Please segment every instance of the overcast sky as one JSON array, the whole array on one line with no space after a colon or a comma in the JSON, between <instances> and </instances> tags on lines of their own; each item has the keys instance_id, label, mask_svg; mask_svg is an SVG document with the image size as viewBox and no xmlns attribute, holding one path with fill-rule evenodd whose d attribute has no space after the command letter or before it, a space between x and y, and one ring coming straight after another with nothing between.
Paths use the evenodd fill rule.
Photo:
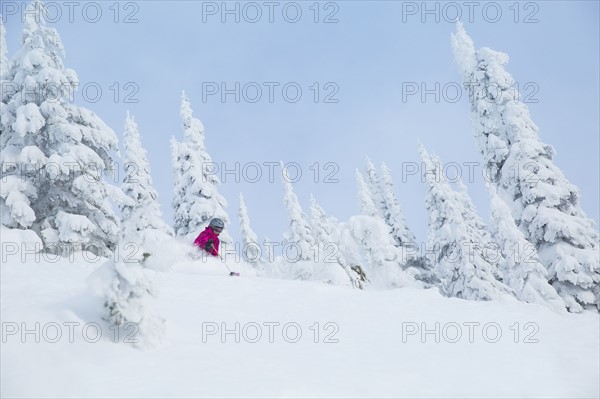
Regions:
<instances>
[{"instance_id":1,"label":"overcast sky","mask_svg":"<svg viewBox=\"0 0 600 399\"><path fill-rule=\"evenodd\" d=\"M306 212L311 192L324 208L342 221L359 212L354 169L364 167L366 155L378 166L384 160L393 173L397 194L409 225L420 241L426 238L427 219L424 207L425 188L418 173L411 176L410 171L421 169L416 146L419 140L446 163L451 177L459 170L484 220L488 220L488 197L483 184L480 156L471 130L468 98L455 65L449 40L457 13L461 14L465 27L477 47L487 47L510 54L508 70L515 78L544 142L553 145L558 153L554 160L570 181L580 188L584 212L599 223L599 9L597 1L479 2L426 2L403 2L397 1L275 2L104 1L49 2L50 16L66 47L65 65L78 73L83 89L75 94L75 102L96 112L121 138L127 109L137 118L166 221L172 223L172 179L169 138L183 139L179 111L181 91L186 90L196 115L206 127L206 146L217 166L234 171L222 177L221 193L228 199L231 234L238 240L238 195L243 191L253 226L260 238L280 239L287 226L280 167L271 165L280 161L296 164L302 174L293 186ZM15 53L20 41L22 2L3 1L1 6L8 33L9 55ZM222 99L222 87L229 90ZM263 175L256 176L258 164ZM423 99L421 89L429 90ZM475 174L470 178L468 165Z\"/></svg>"}]
</instances>

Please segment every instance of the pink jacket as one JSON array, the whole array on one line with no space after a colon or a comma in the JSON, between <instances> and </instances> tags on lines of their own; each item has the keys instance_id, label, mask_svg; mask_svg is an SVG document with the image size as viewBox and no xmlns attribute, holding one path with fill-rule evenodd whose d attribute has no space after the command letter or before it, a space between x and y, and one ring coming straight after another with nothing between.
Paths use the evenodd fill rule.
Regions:
<instances>
[{"instance_id":1,"label":"pink jacket","mask_svg":"<svg viewBox=\"0 0 600 399\"><path fill-rule=\"evenodd\" d=\"M194 244L205 250L206 243L210 240L212 240L214 248L212 248L208 251L211 255L216 256L218 255L219 245L220 241L217 235L215 234L210 226L207 226L205 230L200 233L199 236L195 239Z\"/></svg>"}]
</instances>

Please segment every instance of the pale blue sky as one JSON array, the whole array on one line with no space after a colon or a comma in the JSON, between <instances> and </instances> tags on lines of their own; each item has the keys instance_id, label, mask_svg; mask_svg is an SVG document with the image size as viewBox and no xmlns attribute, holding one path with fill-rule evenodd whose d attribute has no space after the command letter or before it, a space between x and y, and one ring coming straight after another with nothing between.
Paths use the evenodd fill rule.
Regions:
<instances>
[{"instance_id":1,"label":"pale blue sky","mask_svg":"<svg viewBox=\"0 0 600 399\"><path fill-rule=\"evenodd\" d=\"M186 89L196 115L205 125L207 147L214 161L233 169L235 163L297 162L304 173L294 187L307 213L309 193L313 193L324 209L342 220L358 213L354 169L363 168L367 154L377 166L384 160L393 173L397 194L409 225L420 241L425 239L427 220L423 202L425 189L418 175L402 178L403 163L418 162L417 140L447 163L482 162L470 126L469 103L465 92L457 102L435 101L431 94L423 104L418 95L402 99L403 82L425 83L429 87L462 82L454 61L449 40L456 8L439 2L439 23L434 14L420 15L422 2L367 1L320 2L320 21L333 12L338 23L314 23L314 2L277 2L271 24L265 2L257 2L263 14L258 23L235 22L231 14L223 24L219 15L202 14L223 2L161 1L129 2L96 2L103 13L97 23L87 22L95 18L95 6L82 1L74 8L73 22L69 21L69 8L62 2L53 2L54 17L59 9L63 16L55 23L66 49L65 65L76 70L83 85L96 82L104 93L96 104L86 100L78 91L75 102L96 112L121 138L126 110L136 116L151 163L154 182L159 192L165 219L171 224L172 179L169 148L170 136L182 137L179 115L181 89ZM584 211L598 223L599 217L599 2L553 1L509 3L479 2L469 23L465 2L452 3L461 7L466 29L477 45L509 53L508 70L533 102L528 104L542 140L557 149L556 163L581 191ZM256 184L229 176L219 190L229 201L230 230L238 239L238 194L244 192L253 226L260 238L280 239L287 226L279 166L274 182L269 182L266 165L263 176ZM257 103L235 102L231 94L223 104L217 95L203 100L203 82L256 83L263 85L263 96ZM20 9L22 2L3 1L10 55L18 48L21 25L19 15L6 15L10 3ZM488 203L479 165L475 167L476 179L467 185L482 217L487 221ZM321 97L333 91L323 86L329 82L337 84L336 103L313 102L312 83L319 82ZM281 93L281 86L294 81L304 90L298 103L287 103ZM295 16L295 3L303 11L298 23L286 22L281 11L286 5L289 19ZM324 183L325 176L335 169L323 167L328 162L335 163L337 183ZM280 83L270 104L265 82ZM320 163L319 182L314 182L314 162ZM492 24L497 4L502 12L498 22ZM246 18L254 18L256 8L246 8ZM402 14L415 6L419 8L416 15ZM119 82L119 100L115 102L115 82ZM127 94L138 103L123 103ZM122 23L127 16L138 23ZM527 16L537 23L523 23ZM436 2L426 4L433 10Z\"/></svg>"}]
</instances>

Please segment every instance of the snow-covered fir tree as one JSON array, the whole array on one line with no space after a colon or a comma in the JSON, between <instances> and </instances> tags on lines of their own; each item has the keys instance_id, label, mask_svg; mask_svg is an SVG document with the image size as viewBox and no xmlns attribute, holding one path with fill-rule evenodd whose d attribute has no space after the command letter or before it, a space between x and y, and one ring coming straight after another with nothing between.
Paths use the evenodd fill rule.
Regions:
<instances>
[{"instance_id":1,"label":"snow-covered fir tree","mask_svg":"<svg viewBox=\"0 0 600 399\"><path fill-rule=\"evenodd\" d=\"M368 187L371 194L371 198L375 207L379 213L379 216L384 217L385 207L385 200L383 191L382 182L371 159L368 156L366 159L366 164L365 173L366 177L364 179Z\"/></svg>"},{"instance_id":2,"label":"snow-covered fir tree","mask_svg":"<svg viewBox=\"0 0 600 399\"><path fill-rule=\"evenodd\" d=\"M320 206L312 193L310 196L310 220L311 226L315 240L324 243L330 242L331 236L335 234L335 230L339 227L339 222L334 216L328 216L324 209Z\"/></svg>"},{"instance_id":3,"label":"snow-covered fir tree","mask_svg":"<svg viewBox=\"0 0 600 399\"><path fill-rule=\"evenodd\" d=\"M361 172L356 168L356 176L359 202L361 214L369 216L380 219L381 218L380 213L377 208L373 199L373 195Z\"/></svg>"},{"instance_id":4,"label":"snow-covered fir tree","mask_svg":"<svg viewBox=\"0 0 600 399\"><path fill-rule=\"evenodd\" d=\"M78 81L75 71L64 67L63 61L64 49L56 29L45 26L43 3L37 0L28 6L23 29L22 45L15 55L5 78L14 89L4 93L0 118L2 126L0 167L3 181L0 193L0 210L3 224L12 228L30 228L41 236L47 251L57 253L83 248L107 256L115 247L119 231L117 218L112 209L109 199L123 200L122 191L102 180L103 174L111 173L114 167L110 152L118 152L117 138L113 131L93 112L69 102L70 96Z\"/></svg>"},{"instance_id":5,"label":"snow-covered fir tree","mask_svg":"<svg viewBox=\"0 0 600 399\"><path fill-rule=\"evenodd\" d=\"M158 200L158 194L153 186L149 160L146 152L142 145L138 125L128 111L125 122L123 143L124 147L124 163L125 175L122 186L122 190L132 201L128 204L123 204L121 208L123 225L125 236L138 236L138 241L143 247L145 252L153 252L159 241L173 234L172 230L164 221Z\"/></svg>"},{"instance_id":6,"label":"snow-covered fir tree","mask_svg":"<svg viewBox=\"0 0 600 399\"><path fill-rule=\"evenodd\" d=\"M317 202L311 193L310 202L310 209L312 230L318 249L318 260L325 276L330 280L326 281L335 284L344 284L336 279L341 274L337 272L343 269L345 276L341 278L353 287L363 289L365 281L359 266L351 264L344 256L339 247L340 245L336 238L339 227L339 222L333 216L328 216L324 210Z\"/></svg>"},{"instance_id":7,"label":"snow-covered fir tree","mask_svg":"<svg viewBox=\"0 0 600 399\"><path fill-rule=\"evenodd\" d=\"M282 179L284 190L284 204L288 213L289 226L287 231L284 236L286 242L286 246L293 246L296 251L290 250L290 253L294 252L294 255L289 255L294 261L291 267L291 276L294 278L305 279L309 279L313 272L311 264L314 259L314 253L316 249L315 242L311 227L295 193L282 161L281 166L283 171L282 175Z\"/></svg>"},{"instance_id":8,"label":"snow-covered fir tree","mask_svg":"<svg viewBox=\"0 0 600 399\"><path fill-rule=\"evenodd\" d=\"M505 69L509 55L484 48L477 50L461 24L457 22L457 32L450 37L457 63L467 85L471 86L471 110L474 134L484 159L487 175L498 191L499 196L508 204L515 222L528 241L534 244L542 264L547 269L549 282L554 286L571 312L580 312L584 307L600 306L600 236L594 222L586 216L580 205L580 193L577 187L570 183L553 161L554 149L540 140L537 126L533 123L526 105L520 101L513 77Z\"/></svg>"},{"instance_id":9,"label":"snow-covered fir tree","mask_svg":"<svg viewBox=\"0 0 600 399\"><path fill-rule=\"evenodd\" d=\"M495 188L488 186L490 194L491 226L494 238L502 252L502 257L499 268L503 283L513 289L517 298L526 302L542 304L556 311L565 311L565 304L552 285L549 284L546 277L547 271L540 263L535 247L529 242L525 238L514 222L509 208L497 195Z\"/></svg>"},{"instance_id":10,"label":"snow-covered fir tree","mask_svg":"<svg viewBox=\"0 0 600 399\"><path fill-rule=\"evenodd\" d=\"M204 127L200 120L193 117L193 113L188 97L183 93L180 113L184 134L184 140L178 143L175 139L171 139L171 152L175 181L173 202L174 214L174 228L176 236L184 236L188 239L193 239L207 226L212 218L221 218L226 224L226 228L220 236L223 245L230 245L232 240L227 230L227 225L229 218L226 211L227 201L218 191L219 180L213 170L214 164L205 147L204 140Z\"/></svg>"},{"instance_id":11,"label":"snow-covered fir tree","mask_svg":"<svg viewBox=\"0 0 600 399\"><path fill-rule=\"evenodd\" d=\"M470 230L470 233L475 237L480 246L485 249L484 253L489 253L488 260L497 263L499 253L497 243L493 240L486 224L479 215L466 186L460 177L455 183L456 189L454 192L459 201L463 206L463 219Z\"/></svg>"},{"instance_id":12,"label":"snow-covered fir tree","mask_svg":"<svg viewBox=\"0 0 600 399\"><path fill-rule=\"evenodd\" d=\"M407 252L399 251L390 233L390 228L384 221L372 200L373 196L361 172L356 169L356 175L359 204L361 215L351 218L345 226L347 230L346 234L352 236L364 254L363 259L365 266L363 270L369 280L376 286L400 287L415 284L415 277L419 272L412 267L405 270L407 261ZM352 259L356 264L361 262L357 259ZM347 238L342 241L348 243Z\"/></svg>"},{"instance_id":13,"label":"snow-covered fir tree","mask_svg":"<svg viewBox=\"0 0 600 399\"><path fill-rule=\"evenodd\" d=\"M429 155L422 144L419 149L422 161L425 168L426 196L425 202L428 215L428 234L427 245L431 255L431 261L435 267L435 273L440 281L440 290L444 295L472 300L488 300L497 299L507 294L511 294L511 290L498 280L499 274L496 266L488 261L483 252L480 235L475 233L466 222L464 217L467 206L444 179L441 172L441 163L437 157Z\"/></svg>"},{"instance_id":14,"label":"snow-covered fir tree","mask_svg":"<svg viewBox=\"0 0 600 399\"><path fill-rule=\"evenodd\" d=\"M155 347L161 343L165 334L165 321L157 312L152 303L153 299L156 295L156 291L145 273L146 269L145 264L150 254L143 251L143 247L136 232L136 220L130 217L123 221L121 234L119 242L119 250L115 252L114 257L108 260L91 278L92 284L104 298L104 318L111 324L130 332L134 329L135 345L142 347ZM128 236L125 231L134 233Z\"/></svg>"},{"instance_id":15,"label":"snow-covered fir tree","mask_svg":"<svg viewBox=\"0 0 600 399\"><path fill-rule=\"evenodd\" d=\"M352 269L357 273L365 286L380 289L408 287L422 287L421 283L416 281L419 271L411 267L407 267L401 253L395 245L389 233L389 227L379 218L366 215L357 215L352 217L341 226L339 234L335 241L339 243L339 249L344 257L352 265Z\"/></svg>"},{"instance_id":16,"label":"snow-covered fir tree","mask_svg":"<svg viewBox=\"0 0 600 399\"><path fill-rule=\"evenodd\" d=\"M419 270L418 279L430 284L435 282L435 277L433 273L433 269L427 258L423 256L419 253L419 246L413 233L408 227L401 207L394 192L394 188L390 170L384 162L381 163L381 178L380 182L383 201L383 216L384 220L390 229L392 237L396 246L402 253L402 257L405 261L405 267L412 267Z\"/></svg>"},{"instance_id":17,"label":"snow-covered fir tree","mask_svg":"<svg viewBox=\"0 0 600 399\"><path fill-rule=\"evenodd\" d=\"M239 212L238 214L240 226L240 232L242 240L242 252L243 258L255 268L261 274L263 267L263 261L261 258L261 250L258 241L258 237L251 227L247 207L242 193L240 193L239 202Z\"/></svg>"},{"instance_id":18,"label":"snow-covered fir tree","mask_svg":"<svg viewBox=\"0 0 600 399\"><path fill-rule=\"evenodd\" d=\"M391 230L391 234L397 246L400 247L416 243L416 239L414 235L407 226L403 212L395 194L393 183L390 171L386 164L382 161L381 168L382 173L381 182L381 190L383 201L383 214L384 220Z\"/></svg>"}]
</instances>

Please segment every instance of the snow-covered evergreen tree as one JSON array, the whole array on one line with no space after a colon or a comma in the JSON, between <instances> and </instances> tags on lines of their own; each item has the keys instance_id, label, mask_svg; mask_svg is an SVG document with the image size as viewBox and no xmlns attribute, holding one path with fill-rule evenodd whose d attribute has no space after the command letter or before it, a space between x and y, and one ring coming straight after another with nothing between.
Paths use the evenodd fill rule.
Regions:
<instances>
[{"instance_id":1,"label":"snow-covered evergreen tree","mask_svg":"<svg viewBox=\"0 0 600 399\"><path fill-rule=\"evenodd\" d=\"M91 286L104 297L105 319L111 324L131 332L132 328L136 329L134 336L136 346L145 347L155 347L161 343L165 333L165 321L157 312L152 302L156 292L151 282L146 275L146 269L145 264L149 255L143 251L142 246L137 234L125 235L124 231L135 232L137 222L132 218L128 218L123 223L119 244L119 251L90 277Z\"/></svg>"},{"instance_id":2,"label":"snow-covered evergreen tree","mask_svg":"<svg viewBox=\"0 0 600 399\"><path fill-rule=\"evenodd\" d=\"M324 209L319 205L312 193L310 196L310 213L311 217L310 220L314 238L322 243L326 243L335 232L335 231L339 226L338 220L332 216L328 216Z\"/></svg>"},{"instance_id":3,"label":"snow-covered evergreen tree","mask_svg":"<svg viewBox=\"0 0 600 399\"><path fill-rule=\"evenodd\" d=\"M390 171L386 164L382 161L381 169L382 173L381 184L381 190L383 201L383 214L384 220L391 230L391 234L398 247L407 246L407 245L416 243L416 239L414 235L407 226L401 207L394 192L393 182Z\"/></svg>"},{"instance_id":4,"label":"snow-covered evergreen tree","mask_svg":"<svg viewBox=\"0 0 600 399\"><path fill-rule=\"evenodd\" d=\"M164 222L158 200L158 194L153 186L149 160L146 152L142 145L138 125L128 111L124 127L124 161L125 175L122 186L123 192L131 199L131 203L121 205L123 226L125 230L125 236L136 236L146 252L153 252L159 241L173 234L171 228ZM126 229L133 229L132 232Z\"/></svg>"},{"instance_id":5,"label":"snow-covered evergreen tree","mask_svg":"<svg viewBox=\"0 0 600 399\"><path fill-rule=\"evenodd\" d=\"M425 170L425 179L427 188L426 199L426 205L428 216L428 249L431 253L431 260L435 267L435 272L440 281L440 289L442 293L448 296L472 300L489 300L496 299L511 293L510 289L500 282L497 268L485 258L481 244L481 237L472 230L465 220L466 205L445 180L441 174L441 164L437 157L429 155L423 146L419 146L420 154Z\"/></svg>"},{"instance_id":6,"label":"snow-covered evergreen tree","mask_svg":"<svg viewBox=\"0 0 600 399\"><path fill-rule=\"evenodd\" d=\"M427 258L423 256L419 253L419 246L413 233L408 227L401 207L394 192L394 188L390 170L383 161L381 165L382 176L380 181L383 200L383 214L384 220L389 227L396 247L402 252L402 257L405 261L405 267L412 267L420 271L416 278L429 284L434 283L436 279L433 273L432 267Z\"/></svg>"},{"instance_id":7,"label":"snow-covered evergreen tree","mask_svg":"<svg viewBox=\"0 0 600 399\"><path fill-rule=\"evenodd\" d=\"M279 278L283 275L275 263L276 256L274 247L273 242L269 237L265 236L262 244L263 251L262 251L264 263L263 265L264 267L263 276L266 276L275 278Z\"/></svg>"},{"instance_id":8,"label":"snow-covered evergreen tree","mask_svg":"<svg viewBox=\"0 0 600 399\"><path fill-rule=\"evenodd\" d=\"M353 267L352 268L359 276L366 286L378 288L422 287L421 283L415 280L419 271L411 267L407 267L400 251L395 247L394 242L389 233L389 227L379 218L366 215L357 215L352 217L340 227L340 232L336 240L339 244L339 248L342 254Z\"/></svg>"},{"instance_id":9,"label":"snow-covered evergreen tree","mask_svg":"<svg viewBox=\"0 0 600 399\"><path fill-rule=\"evenodd\" d=\"M239 215L240 231L242 239L242 246L243 244L242 252L244 259L249 263L260 273L263 271L263 261L261 258L261 253L258 241L258 235L251 229L250 220L247 207L242 193L240 193L239 202Z\"/></svg>"},{"instance_id":10,"label":"snow-covered evergreen tree","mask_svg":"<svg viewBox=\"0 0 600 399\"><path fill-rule=\"evenodd\" d=\"M174 229L177 236L184 236L188 239L194 239L209 223L212 218L221 218L227 225L229 218L225 210L228 201L218 192L219 179L213 171L213 165L212 160L205 147L204 140L204 127L200 120L194 117L189 100L183 92L180 112L184 133L184 139L181 143L172 138L171 145L172 162L175 180L173 204L174 212ZM223 245L229 245L233 242L226 228L220 236Z\"/></svg>"},{"instance_id":11,"label":"snow-covered evergreen tree","mask_svg":"<svg viewBox=\"0 0 600 399\"><path fill-rule=\"evenodd\" d=\"M385 207L386 207L382 184L381 180L372 161L367 156L366 161L366 167L365 171L366 177L364 179L368 187L371 194L371 198L375 207L379 213L379 216L384 217Z\"/></svg>"},{"instance_id":12,"label":"snow-covered evergreen tree","mask_svg":"<svg viewBox=\"0 0 600 399\"><path fill-rule=\"evenodd\" d=\"M497 258L498 252L497 244L492 238L487 226L483 220L479 215L470 195L468 194L468 190L461 178L455 183L457 191L454 191L455 195L463 206L463 219L467 226L469 226L470 231L477 240L482 248L486 248L486 252L490 252L490 256L488 256L488 260L493 260Z\"/></svg>"},{"instance_id":13,"label":"snow-covered evergreen tree","mask_svg":"<svg viewBox=\"0 0 600 399\"><path fill-rule=\"evenodd\" d=\"M315 271L315 252L317 249L313 235L312 229L296 195L293 190L291 181L287 175L287 171L281 161L283 189L284 193L283 200L288 213L288 228L283 237L283 262L276 262L275 268L279 268L284 275L293 279L307 280L311 279Z\"/></svg>"},{"instance_id":14,"label":"snow-covered evergreen tree","mask_svg":"<svg viewBox=\"0 0 600 399\"><path fill-rule=\"evenodd\" d=\"M484 48L477 50L461 24L457 22L457 32L450 37L457 63L466 83L472 87L471 100L471 110L474 134L485 162L486 171L501 197L510 207L512 216L527 240L535 245L542 263L548 271L548 278L566 303L570 311L579 312L585 307L595 305L600 309L600 236L594 222L586 216L580 205L580 193L577 187L568 181L562 172L554 163L555 149L540 140L537 127L531 119L527 106L519 100L519 94L513 78L505 69L509 55Z\"/></svg>"},{"instance_id":15,"label":"snow-covered evergreen tree","mask_svg":"<svg viewBox=\"0 0 600 399\"><path fill-rule=\"evenodd\" d=\"M509 208L498 196L493 187L489 186L491 215L491 225L494 237L502 252L502 259L499 266L499 270L504 284L513 289L517 298L526 302L542 304L556 311L565 311L565 304L556 291L548 282L546 277L547 271L540 263L535 247L529 242L525 238L514 222Z\"/></svg>"},{"instance_id":16,"label":"snow-covered evergreen tree","mask_svg":"<svg viewBox=\"0 0 600 399\"><path fill-rule=\"evenodd\" d=\"M280 163L283 171L282 179L284 190L284 203L288 213L289 223L289 227L284 236L287 245L294 246L298 253L294 255L293 260L297 259L291 269L291 274L293 278L308 279L312 276L313 269L311 264L314 259L314 252L316 249L312 229L295 193L293 191L292 185L285 169L283 162Z\"/></svg>"},{"instance_id":17,"label":"snow-covered evergreen tree","mask_svg":"<svg viewBox=\"0 0 600 399\"><path fill-rule=\"evenodd\" d=\"M356 176L359 202L361 214L369 216L380 219L381 218L380 213L377 208L373 199L373 195L361 172L356 168Z\"/></svg>"},{"instance_id":18,"label":"snow-covered evergreen tree","mask_svg":"<svg viewBox=\"0 0 600 399\"><path fill-rule=\"evenodd\" d=\"M343 270L345 273L343 280L352 286L360 289L364 288L365 281L357 271L357 265L353 265L344 257L343 252L339 249L340 244L336 239L338 228L338 221L334 217L328 216L321 206L317 202L313 195L310 196L310 208L312 232L318 248L318 261L323 270L323 274L330 283L335 284L342 283L336 280L339 275L338 270Z\"/></svg>"},{"instance_id":19,"label":"snow-covered evergreen tree","mask_svg":"<svg viewBox=\"0 0 600 399\"><path fill-rule=\"evenodd\" d=\"M58 253L83 247L97 253L108 255L115 247L119 230L117 218L112 209L109 197L123 201L123 192L102 180L102 175L114 170L110 151L118 151L116 135L99 117L89 110L68 102L78 80L75 71L65 68L62 60L64 51L60 37L54 28L47 27L44 18L45 11L42 2L37 0L28 6L23 29L22 45L14 57L4 78L18 90L3 92L1 115L2 133L0 137L0 167L3 181L0 193L0 210L3 224L12 228L31 228L42 237L47 251Z\"/></svg>"},{"instance_id":20,"label":"snow-covered evergreen tree","mask_svg":"<svg viewBox=\"0 0 600 399\"><path fill-rule=\"evenodd\" d=\"M397 248L390 232L390 228L384 221L372 200L373 196L368 185L360 172L356 169L357 189L361 215L350 219L346 226L352 236L365 254L364 258L366 265L364 272L369 280L378 286L402 287L413 284L418 271L412 268L405 270L408 252L402 251Z\"/></svg>"}]
</instances>

